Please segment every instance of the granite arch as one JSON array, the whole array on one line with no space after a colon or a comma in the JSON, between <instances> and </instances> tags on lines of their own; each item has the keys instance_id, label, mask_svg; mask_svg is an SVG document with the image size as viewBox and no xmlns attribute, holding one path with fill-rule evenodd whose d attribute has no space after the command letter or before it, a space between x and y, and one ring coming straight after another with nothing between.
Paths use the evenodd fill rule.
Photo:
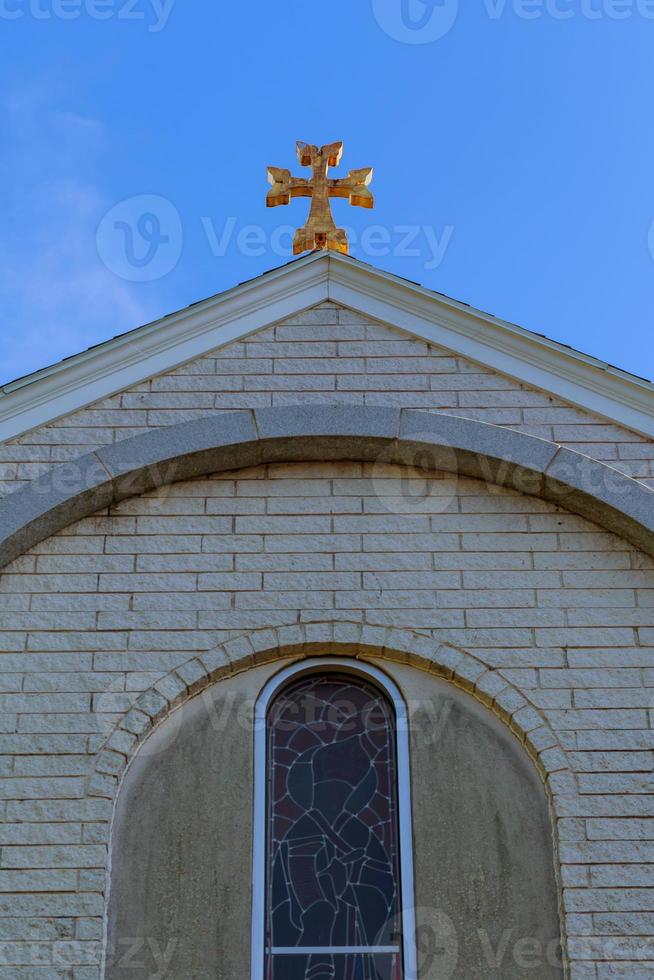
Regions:
<instances>
[{"instance_id":1,"label":"granite arch","mask_svg":"<svg viewBox=\"0 0 654 980\"><path fill-rule=\"evenodd\" d=\"M71 463L56 466L26 487L0 500L0 568L66 526L116 502L176 482L265 463L337 459L373 461L411 465L418 457L433 469L482 480L546 499L615 533L649 555L654 555L654 492L607 465L556 444L506 428L450 415L387 408L298 406L289 408L269 408L226 413L162 428L106 446Z\"/></svg>"}]
</instances>

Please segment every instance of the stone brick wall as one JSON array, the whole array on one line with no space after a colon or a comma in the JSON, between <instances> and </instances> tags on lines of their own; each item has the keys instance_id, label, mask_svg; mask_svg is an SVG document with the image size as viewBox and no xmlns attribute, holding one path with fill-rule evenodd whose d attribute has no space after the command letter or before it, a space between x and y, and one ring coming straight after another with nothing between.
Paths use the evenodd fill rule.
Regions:
<instances>
[{"instance_id":1,"label":"stone brick wall","mask_svg":"<svg viewBox=\"0 0 654 980\"><path fill-rule=\"evenodd\" d=\"M343 462L273 465L175 485L128 501L62 531L7 567L0 581L2 664L0 710L1 781L0 874L4 962L0 959L0 980L97 980L111 799L90 796L88 777L97 767L96 755L139 696L175 669L239 636L266 636L272 628L343 622L374 628L406 627L418 634L472 654L471 688L484 673L478 695L487 698L511 686L513 711L530 709L531 729L555 734L540 745L551 764L548 777L560 842L568 937L575 978L654 976L654 844L652 707L654 692L654 563L616 537L545 502L473 480L443 476L432 479L393 466ZM104 756L109 788L93 789L110 798L128 747L119 738Z\"/></svg>"},{"instance_id":2,"label":"stone brick wall","mask_svg":"<svg viewBox=\"0 0 654 980\"><path fill-rule=\"evenodd\" d=\"M613 535L546 502L471 480L357 462L274 465L166 487L68 527L5 568L0 583L0 980L98 980L108 835L118 777L139 735L162 707L193 690L203 662L221 661L225 642L260 650L275 647L277 631L316 637L343 624L377 638L381 653L392 630L409 630L418 657L424 644L443 645L439 665L509 721L538 760L552 797L562 863L567 932L574 980L654 977L654 562ZM48 468L140 432L218 411L275 405L344 403L399 406L461 415L529 432L593 456L654 487L654 442L458 357L330 304L325 305L0 447L0 491L9 494Z\"/></svg>"},{"instance_id":3,"label":"stone brick wall","mask_svg":"<svg viewBox=\"0 0 654 980\"><path fill-rule=\"evenodd\" d=\"M614 466L626 474L654 486L654 441L572 407L558 398L532 388L389 327L328 303L159 377L153 379L0 447L0 494L10 492L47 469L124 438L152 429L219 411L310 403L396 406L449 413L516 429L566 446Z\"/></svg>"}]
</instances>

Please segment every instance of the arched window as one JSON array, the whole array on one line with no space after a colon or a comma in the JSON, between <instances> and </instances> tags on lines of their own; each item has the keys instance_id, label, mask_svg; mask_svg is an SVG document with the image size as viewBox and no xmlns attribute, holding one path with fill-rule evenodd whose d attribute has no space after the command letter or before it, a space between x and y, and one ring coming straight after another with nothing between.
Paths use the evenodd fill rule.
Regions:
<instances>
[{"instance_id":1,"label":"arched window","mask_svg":"<svg viewBox=\"0 0 654 980\"><path fill-rule=\"evenodd\" d=\"M413 889L406 708L398 690L380 671L354 662L332 660L305 663L282 672L264 690L257 709L253 947L252 980L413 980Z\"/></svg>"}]
</instances>

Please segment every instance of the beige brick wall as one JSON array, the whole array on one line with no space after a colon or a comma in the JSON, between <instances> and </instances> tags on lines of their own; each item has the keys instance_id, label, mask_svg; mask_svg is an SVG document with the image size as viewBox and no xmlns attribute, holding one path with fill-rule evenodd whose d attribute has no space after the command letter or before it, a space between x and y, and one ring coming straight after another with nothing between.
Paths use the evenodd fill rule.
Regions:
<instances>
[{"instance_id":1,"label":"beige brick wall","mask_svg":"<svg viewBox=\"0 0 654 980\"><path fill-rule=\"evenodd\" d=\"M129 501L62 531L10 565L0 579L0 980L98 980L110 800L87 795L98 751L137 698L173 670L235 637L267 635L268 628L341 622L408 629L473 655L478 673L489 669L478 695L510 685L510 699L525 698L534 726L549 726L556 734L540 746L556 760L548 777L557 818L574 980L654 976L654 562L609 533L540 500L466 479L423 476L381 464L313 464L264 467L181 484ZM456 414L525 431L587 453L654 487L654 442L456 356L330 304L326 304L0 447L0 492L10 493L45 470L137 433L218 411L301 403L390 405ZM104 782L112 786L111 754L103 753Z\"/></svg>"},{"instance_id":2,"label":"beige brick wall","mask_svg":"<svg viewBox=\"0 0 654 980\"><path fill-rule=\"evenodd\" d=\"M572 783L560 764L549 778L559 831L568 933L576 978L654 976L654 734L652 712L654 689L654 563L616 537L545 502L472 480L437 476L432 481L397 467L346 462L273 465L175 485L124 503L66 529L8 566L0 580L2 666L0 702L0 908L6 934L0 980L97 980L111 802L86 795L96 753L138 696L175 668L229 639L278 626L345 621L377 626L403 626L467 651L494 672L499 690L509 682L536 714L532 727L548 723L560 750L579 781Z\"/></svg>"},{"instance_id":3,"label":"beige brick wall","mask_svg":"<svg viewBox=\"0 0 654 980\"><path fill-rule=\"evenodd\" d=\"M395 406L455 414L523 431L564 445L616 467L628 475L654 486L654 442L488 369L346 309L327 303L164 375L155 378L46 427L38 429L0 447L0 493L9 493L54 465L65 463L87 452L150 429L220 411L309 403Z\"/></svg>"}]
</instances>

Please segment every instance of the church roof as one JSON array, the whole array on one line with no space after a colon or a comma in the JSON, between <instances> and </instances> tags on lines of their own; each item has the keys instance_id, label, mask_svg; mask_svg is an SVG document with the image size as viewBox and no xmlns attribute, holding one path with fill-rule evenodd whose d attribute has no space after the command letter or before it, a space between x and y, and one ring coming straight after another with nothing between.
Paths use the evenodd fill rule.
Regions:
<instances>
[{"instance_id":1,"label":"church roof","mask_svg":"<svg viewBox=\"0 0 654 980\"><path fill-rule=\"evenodd\" d=\"M473 308L468 305L347 256L332 252L315 252L180 311L126 333L0 388L0 441L6 441L159 374L163 373L327 300L340 304L564 399L570 403L654 438L654 384L567 346Z\"/></svg>"}]
</instances>

